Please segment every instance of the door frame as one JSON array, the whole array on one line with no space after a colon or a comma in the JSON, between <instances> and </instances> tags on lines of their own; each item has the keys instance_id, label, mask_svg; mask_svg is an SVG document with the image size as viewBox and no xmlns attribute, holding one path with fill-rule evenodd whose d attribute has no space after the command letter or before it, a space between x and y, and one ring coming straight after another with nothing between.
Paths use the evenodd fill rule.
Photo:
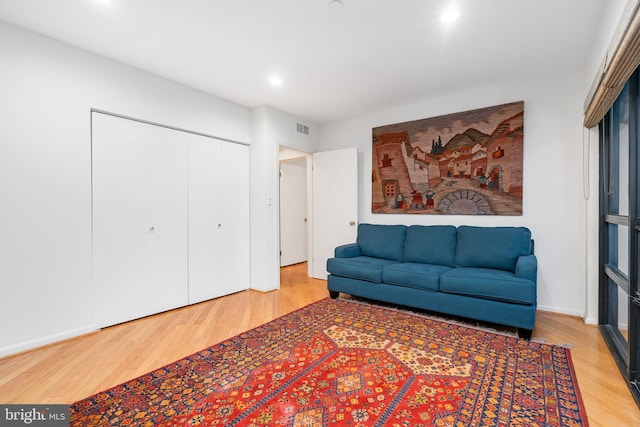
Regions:
<instances>
[{"instance_id":1,"label":"door frame","mask_svg":"<svg viewBox=\"0 0 640 427\"><path fill-rule=\"evenodd\" d=\"M281 206L280 183L280 162L285 159L281 159L280 154L280 150L287 150L293 153L297 153L301 159L303 156L306 160L306 186L307 226L307 274L311 278L313 250L312 229L312 201L313 197L312 190L312 153L296 148L292 148L284 143L278 142L277 145L278 154L277 159L277 172L278 176L277 197L276 205L278 210L277 215L278 219L277 223L278 249L278 254L280 254L281 242ZM278 269L280 269L280 255L278 255ZM278 276L278 289L280 285L279 274Z\"/></svg>"},{"instance_id":2,"label":"door frame","mask_svg":"<svg viewBox=\"0 0 640 427\"><path fill-rule=\"evenodd\" d=\"M280 262L279 266L281 266L282 248L282 196L281 192L282 186L282 181L281 165L286 162L296 160L296 161L305 160L305 185L306 227L306 240L307 244L306 253L307 263L310 257L310 250L309 239L311 234L309 225L310 223L310 202L311 198L310 193L311 187L309 182L310 176L309 170L310 168L310 154L299 150L290 148L283 145L279 145L278 168L279 183L278 188L278 236L280 252Z\"/></svg>"},{"instance_id":3,"label":"door frame","mask_svg":"<svg viewBox=\"0 0 640 427\"><path fill-rule=\"evenodd\" d=\"M307 242L308 246L307 257L307 275L314 278L314 267L315 257L313 232L314 226L314 221L313 202L314 198L313 185L313 155L322 151L310 153L296 148L292 148L281 142L277 142L277 149L279 153L281 147L301 154L306 157L307 193ZM278 221L277 222L278 252L281 244L280 225L280 219L281 215L280 208L280 186L278 182L277 187L277 196L276 200L277 214ZM279 177L280 156L277 154L277 165L278 181ZM277 267L279 272L280 266L280 255L277 258ZM277 278L277 287L280 288L280 276L278 273ZM358 213L356 212L356 218L353 219L358 223ZM358 179L358 172L356 169L356 182ZM356 211L358 211L357 201L356 197ZM357 154L357 148L353 147L348 147L355 149ZM336 151L334 150L325 150L328 151Z\"/></svg>"},{"instance_id":4,"label":"door frame","mask_svg":"<svg viewBox=\"0 0 640 427\"><path fill-rule=\"evenodd\" d=\"M628 214L619 214L620 198L620 176L619 160L621 156L619 144L612 146L612 140L619 140L619 121L612 123L611 119L617 105L617 101L599 124L599 194L599 281L598 304L598 325L602 335L621 373L626 380L636 402L640 405L640 376L639 372L640 356L640 291L640 152L638 145L640 141L640 112L639 77L637 69L628 81L628 121L629 159L628 172ZM617 268L620 264L619 255L618 235L610 232L612 226L627 227L627 249L628 271L626 275ZM627 307L627 339L623 336L619 329L619 306ZM621 288L626 296L626 300L620 300ZM613 179L616 184L612 186Z\"/></svg>"}]
</instances>

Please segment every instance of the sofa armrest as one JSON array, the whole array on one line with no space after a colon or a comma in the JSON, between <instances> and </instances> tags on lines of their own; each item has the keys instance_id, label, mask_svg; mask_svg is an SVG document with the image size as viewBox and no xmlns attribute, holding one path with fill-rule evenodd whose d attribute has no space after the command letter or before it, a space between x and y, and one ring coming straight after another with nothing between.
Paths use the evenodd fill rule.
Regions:
<instances>
[{"instance_id":1,"label":"sofa armrest","mask_svg":"<svg viewBox=\"0 0 640 427\"><path fill-rule=\"evenodd\" d=\"M351 258L361 256L359 244L355 243L351 243L336 247L334 251L334 256L337 258Z\"/></svg>"},{"instance_id":2,"label":"sofa armrest","mask_svg":"<svg viewBox=\"0 0 640 427\"><path fill-rule=\"evenodd\" d=\"M537 259L535 255L527 255L519 257L516 264L515 275L519 277L527 279L531 281L535 284L537 283Z\"/></svg>"}]
</instances>

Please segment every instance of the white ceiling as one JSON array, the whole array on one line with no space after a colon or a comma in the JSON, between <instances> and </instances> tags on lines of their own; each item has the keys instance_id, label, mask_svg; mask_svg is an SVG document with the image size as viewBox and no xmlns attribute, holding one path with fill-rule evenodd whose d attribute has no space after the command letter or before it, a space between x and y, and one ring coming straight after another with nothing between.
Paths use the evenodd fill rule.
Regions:
<instances>
[{"instance_id":1,"label":"white ceiling","mask_svg":"<svg viewBox=\"0 0 640 427\"><path fill-rule=\"evenodd\" d=\"M249 107L269 105L315 123L322 123L492 82L585 64L607 0L343 0L344 8L337 10L328 6L329 0L0 0L0 19ZM461 17L453 23L444 24L438 19L445 7L456 3ZM278 87L269 86L268 79L273 73L281 76L283 83Z\"/></svg>"}]
</instances>

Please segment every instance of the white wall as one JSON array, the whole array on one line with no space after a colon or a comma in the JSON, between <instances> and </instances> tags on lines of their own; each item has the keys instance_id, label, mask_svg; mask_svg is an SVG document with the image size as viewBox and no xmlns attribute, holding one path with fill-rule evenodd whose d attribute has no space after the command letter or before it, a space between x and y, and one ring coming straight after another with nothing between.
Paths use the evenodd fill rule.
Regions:
<instances>
[{"instance_id":1,"label":"white wall","mask_svg":"<svg viewBox=\"0 0 640 427\"><path fill-rule=\"evenodd\" d=\"M593 239L593 217L597 218L597 200L582 201L580 110L594 73L570 69L550 75L499 84L388 109L376 113L318 127L269 107L247 108L0 22L0 118L0 325L0 356L93 330L91 259L90 108L95 108L245 143L251 143L252 207L252 288L266 290L279 288L278 254L277 151L280 145L306 152L359 146L360 221L397 223L509 224L529 226L535 235L540 266L540 307L573 314L584 312L585 212L596 213L589 218L589 248ZM374 215L370 213L371 127L514 101L525 100L525 177L524 216L495 218ZM594 42L594 53L586 69L594 71L620 14L624 0L614 0L606 18L609 23ZM597 149L591 144L591 195L597 194ZM310 136L295 133L297 121L310 126ZM590 279L590 294L598 286Z\"/></svg>"},{"instance_id":2,"label":"white wall","mask_svg":"<svg viewBox=\"0 0 640 427\"><path fill-rule=\"evenodd\" d=\"M262 106L252 109L252 135L251 158L252 171L251 184L252 191L251 198L251 287L256 290L267 291L280 288L279 268L280 264L279 249L279 159L278 152L281 145L285 147L307 153L315 152L317 148L317 125L300 120L291 115L267 106ZM309 126L309 135L297 133L297 122Z\"/></svg>"},{"instance_id":3,"label":"white wall","mask_svg":"<svg viewBox=\"0 0 640 427\"><path fill-rule=\"evenodd\" d=\"M386 109L375 113L320 126L319 150L325 150L357 146L359 154L359 221L377 223L479 225L485 226L520 225L530 227L536 242L536 253L539 263L538 288L538 305L540 309L581 316L585 310L585 208L582 183L582 105L584 98L584 68L575 68L545 75L496 84ZM371 213L371 133L373 127L442 115L511 102L524 100L524 175L523 216L515 216L384 215Z\"/></svg>"},{"instance_id":4,"label":"white wall","mask_svg":"<svg viewBox=\"0 0 640 427\"><path fill-rule=\"evenodd\" d=\"M95 108L249 144L251 133L251 113L249 109L168 81L158 77L0 22L0 118L0 356L93 330L92 284L90 108Z\"/></svg>"}]
</instances>

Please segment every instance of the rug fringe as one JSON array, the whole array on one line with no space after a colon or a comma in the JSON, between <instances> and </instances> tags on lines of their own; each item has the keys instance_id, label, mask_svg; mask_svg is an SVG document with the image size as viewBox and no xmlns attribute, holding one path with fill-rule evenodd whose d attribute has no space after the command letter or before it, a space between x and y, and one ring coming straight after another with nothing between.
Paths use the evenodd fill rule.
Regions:
<instances>
[{"instance_id":1,"label":"rug fringe","mask_svg":"<svg viewBox=\"0 0 640 427\"><path fill-rule=\"evenodd\" d=\"M341 294L338 299L346 301L371 306L381 306L388 309L403 313L411 314L428 319L456 325L509 337L519 338L516 328L503 327L506 329L500 329L480 323L472 323L468 321L437 314L426 313L425 311L395 304L390 304L349 295L345 296ZM553 345L559 347L570 349L575 347L573 343L552 344L542 337L534 337L529 341L541 344Z\"/></svg>"}]
</instances>

